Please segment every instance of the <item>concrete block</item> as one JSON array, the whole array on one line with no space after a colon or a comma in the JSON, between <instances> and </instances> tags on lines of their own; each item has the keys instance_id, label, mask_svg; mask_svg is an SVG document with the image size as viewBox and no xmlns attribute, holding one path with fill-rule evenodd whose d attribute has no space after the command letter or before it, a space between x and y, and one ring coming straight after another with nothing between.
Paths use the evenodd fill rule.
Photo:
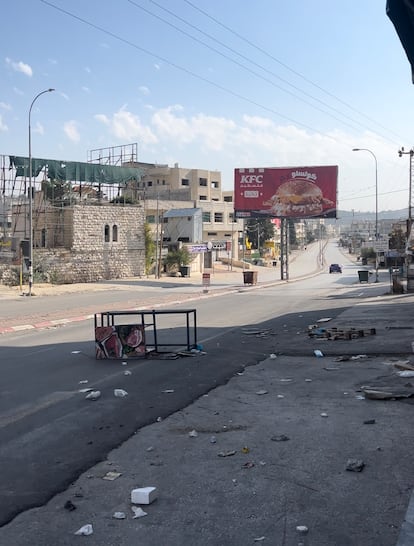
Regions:
<instances>
[{"instance_id":1,"label":"concrete block","mask_svg":"<svg viewBox=\"0 0 414 546\"><path fill-rule=\"evenodd\" d=\"M157 491L155 487L145 487L143 488L136 488L131 491L131 502L134 504L150 504L158 497Z\"/></svg>"}]
</instances>

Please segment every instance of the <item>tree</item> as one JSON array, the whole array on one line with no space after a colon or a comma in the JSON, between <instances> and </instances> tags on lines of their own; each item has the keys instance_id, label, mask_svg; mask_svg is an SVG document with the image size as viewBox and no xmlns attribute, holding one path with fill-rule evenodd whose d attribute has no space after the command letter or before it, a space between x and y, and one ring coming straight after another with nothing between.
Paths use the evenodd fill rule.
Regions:
<instances>
[{"instance_id":1,"label":"tree","mask_svg":"<svg viewBox=\"0 0 414 546\"><path fill-rule=\"evenodd\" d=\"M164 264L168 272L177 272L181 266L186 266L190 264L192 260L192 256L186 247L182 247L174 250L170 250L167 254L164 259Z\"/></svg>"},{"instance_id":2,"label":"tree","mask_svg":"<svg viewBox=\"0 0 414 546\"><path fill-rule=\"evenodd\" d=\"M402 229L401 225L398 224L393 226L393 228L389 236L389 248L395 250L401 251L401 252L405 250L406 244L406 234Z\"/></svg>"},{"instance_id":3,"label":"tree","mask_svg":"<svg viewBox=\"0 0 414 546\"><path fill-rule=\"evenodd\" d=\"M250 241L253 247L258 248L260 242L261 247L265 241L273 239L274 235L274 226L271 222L269 218L255 218L247 220L246 229Z\"/></svg>"}]
</instances>

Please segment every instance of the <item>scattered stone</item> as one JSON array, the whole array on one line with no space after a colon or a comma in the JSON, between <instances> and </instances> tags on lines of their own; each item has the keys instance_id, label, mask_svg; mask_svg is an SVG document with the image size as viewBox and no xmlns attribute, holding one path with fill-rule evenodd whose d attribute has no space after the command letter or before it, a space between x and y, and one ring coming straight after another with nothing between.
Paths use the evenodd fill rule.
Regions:
<instances>
[{"instance_id":1,"label":"scattered stone","mask_svg":"<svg viewBox=\"0 0 414 546\"><path fill-rule=\"evenodd\" d=\"M348 471L357 472L361 472L366 464L361 460L357 459L348 459L346 466L346 470Z\"/></svg>"},{"instance_id":2,"label":"scattered stone","mask_svg":"<svg viewBox=\"0 0 414 546\"><path fill-rule=\"evenodd\" d=\"M64 509L69 510L67 511L72 511L76 510L77 506L72 503L72 501L68 500L64 505Z\"/></svg>"},{"instance_id":3,"label":"scattered stone","mask_svg":"<svg viewBox=\"0 0 414 546\"><path fill-rule=\"evenodd\" d=\"M324 356L322 352L323 351L318 350L314 350L314 355L319 358L320 358Z\"/></svg>"},{"instance_id":4,"label":"scattered stone","mask_svg":"<svg viewBox=\"0 0 414 546\"><path fill-rule=\"evenodd\" d=\"M132 375L132 371L128 370L125 370L124 373L125 377L126 376Z\"/></svg>"},{"instance_id":5,"label":"scattered stone","mask_svg":"<svg viewBox=\"0 0 414 546\"><path fill-rule=\"evenodd\" d=\"M259 395L263 395L268 393L268 391L264 389L260 390L255 392L257 393L254 394Z\"/></svg>"},{"instance_id":6,"label":"scattered stone","mask_svg":"<svg viewBox=\"0 0 414 546\"><path fill-rule=\"evenodd\" d=\"M215 436L211 436L210 439L210 443L211 443L213 444L217 442L217 440Z\"/></svg>"},{"instance_id":7,"label":"scattered stone","mask_svg":"<svg viewBox=\"0 0 414 546\"><path fill-rule=\"evenodd\" d=\"M198 434L196 430L193 430L189 432L188 435L190 437L194 438L198 436Z\"/></svg>"},{"instance_id":8,"label":"scattered stone","mask_svg":"<svg viewBox=\"0 0 414 546\"><path fill-rule=\"evenodd\" d=\"M236 454L236 451L234 450L229 450L231 451L219 452L218 455L220 457L228 457L232 456Z\"/></svg>"},{"instance_id":9,"label":"scattered stone","mask_svg":"<svg viewBox=\"0 0 414 546\"><path fill-rule=\"evenodd\" d=\"M363 424L369 425L377 423L376 422L376 420L374 419L371 419L363 421Z\"/></svg>"},{"instance_id":10,"label":"scattered stone","mask_svg":"<svg viewBox=\"0 0 414 546\"><path fill-rule=\"evenodd\" d=\"M307 534L309 529L308 528L307 526L303 525L299 525L297 526L296 527L296 531L300 534Z\"/></svg>"},{"instance_id":11,"label":"scattered stone","mask_svg":"<svg viewBox=\"0 0 414 546\"><path fill-rule=\"evenodd\" d=\"M123 512L115 512L112 516L112 518L120 520L122 519L126 519L126 514Z\"/></svg>"},{"instance_id":12,"label":"scattered stone","mask_svg":"<svg viewBox=\"0 0 414 546\"><path fill-rule=\"evenodd\" d=\"M91 391L86 395L85 399L94 401L98 400L101 396L101 391L97 390L95 391Z\"/></svg>"},{"instance_id":13,"label":"scattered stone","mask_svg":"<svg viewBox=\"0 0 414 546\"><path fill-rule=\"evenodd\" d=\"M276 359L277 357L277 355L273 353L271 353L269 358L272 359Z\"/></svg>"},{"instance_id":14,"label":"scattered stone","mask_svg":"<svg viewBox=\"0 0 414 546\"><path fill-rule=\"evenodd\" d=\"M173 393L175 392L174 389L166 389L161 392L163 393Z\"/></svg>"},{"instance_id":15,"label":"scattered stone","mask_svg":"<svg viewBox=\"0 0 414 546\"><path fill-rule=\"evenodd\" d=\"M122 474L122 473L114 471L108 471L102 478L102 479L110 481L113 481L120 477Z\"/></svg>"},{"instance_id":16,"label":"scattered stone","mask_svg":"<svg viewBox=\"0 0 414 546\"><path fill-rule=\"evenodd\" d=\"M290 438L284 434L282 434L280 435L272 436L270 441L281 442L290 440Z\"/></svg>"},{"instance_id":17,"label":"scattered stone","mask_svg":"<svg viewBox=\"0 0 414 546\"><path fill-rule=\"evenodd\" d=\"M87 536L93 534L93 527L91 524L87 524L83 526L74 533L76 535Z\"/></svg>"},{"instance_id":18,"label":"scattered stone","mask_svg":"<svg viewBox=\"0 0 414 546\"><path fill-rule=\"evenodd\" d=\"M328 414L324 412L323 412L319 415L322 417L327 418L328 416Z\"/></svg>"},{"instance_id":19,"label":"scattered stone","mask_svg":"<svg viewBox=\"0 0 414 546\"><path fill-rule=\"evenodd\" d=\"M261 537L254 538L254 542L259 542L264 541L266 537L265 536L261 536Z\"/></svg>"},{"instance_id":20,"label":"scattered stone","mask_svg":"<svg viewBox=\"0 0 414 546\"><path fill-rule=\"evenodd\" d=\"M114 389L114 396L117 397L122 398L127 396L128 394L128 392L122 389Z\"/></svg>"},{"instance_id":21,"label":"scattered stone","mask_svg":"<svg viewBox=\"0 0 414 546\"><path fill-rule=\"evenodd\" d=\"M249 469L255 466L256 465L252 462L247 462L241 466L243 467L241 468L244 468Z\"/></svg>"}]
</instances>

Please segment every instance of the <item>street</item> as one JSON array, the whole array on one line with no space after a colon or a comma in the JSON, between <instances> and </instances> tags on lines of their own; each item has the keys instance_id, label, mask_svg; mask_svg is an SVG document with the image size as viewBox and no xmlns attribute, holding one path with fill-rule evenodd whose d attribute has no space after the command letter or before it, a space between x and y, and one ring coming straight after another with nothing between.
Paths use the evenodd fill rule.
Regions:
<instances>
[{"instance_id":1,"label":"street","mask_svg":"<svg viewBox=\"0 0 414 546\"><path fill-rule=\"evenodd\" d=\"M106 458L108 453L144 427L180 412L218 386L223 385L250 366L264 361L271 354L310 357L313 351L306 336L307 327L325 315L334 318L350 307L384 290L384 286L356 284L357 266L347 262L333 243L326 250L326 262L343 263L343 275L328 274L326 266L319 275L298 281L250 290L242 289L218 296L183 303L181 307L197 309L198 340L206 354L174 360L149 359L130 361L126 367L118 361L95 361L93 342L93 321L74 322L62 328L32 331L6 335L0 339L2 358L2 390L0 400L0 434L3 477L1 486L0 511L2 525L30 507L41 506L58 493L65 490L80 474ZM103 395L96 401L88 401L79 390L83 387L99 389ZM246 327L272 332L258 339L245 333ZM127 390L128 396L122 399L113 396L115 388ZM165 327L164 335L178 336L177 330ZM313 268L316 254L308 253L309 269ZM99 302L103 306L103 293L98 293ZM133 374L123 375L126 369Z\"/></svg>"}]
</instances>

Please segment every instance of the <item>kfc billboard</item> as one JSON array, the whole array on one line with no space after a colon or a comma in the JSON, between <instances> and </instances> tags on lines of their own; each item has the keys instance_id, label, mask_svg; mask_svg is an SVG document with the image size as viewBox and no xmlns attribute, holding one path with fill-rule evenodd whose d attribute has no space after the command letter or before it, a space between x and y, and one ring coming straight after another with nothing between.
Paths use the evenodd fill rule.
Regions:
<instances>
[{"instance_id":1,"label":"kfc billboard","mask_svg":"<svg viewBox=\"0 0 414 546\"><path fill-rule=\"evenodd\" d=\"M262 217L297 218L336 218L337 190L337 184L338 166L317 166L315 167L266 168L235 168L234 206L237 218Z\"/></svg>"}]
</instances>

